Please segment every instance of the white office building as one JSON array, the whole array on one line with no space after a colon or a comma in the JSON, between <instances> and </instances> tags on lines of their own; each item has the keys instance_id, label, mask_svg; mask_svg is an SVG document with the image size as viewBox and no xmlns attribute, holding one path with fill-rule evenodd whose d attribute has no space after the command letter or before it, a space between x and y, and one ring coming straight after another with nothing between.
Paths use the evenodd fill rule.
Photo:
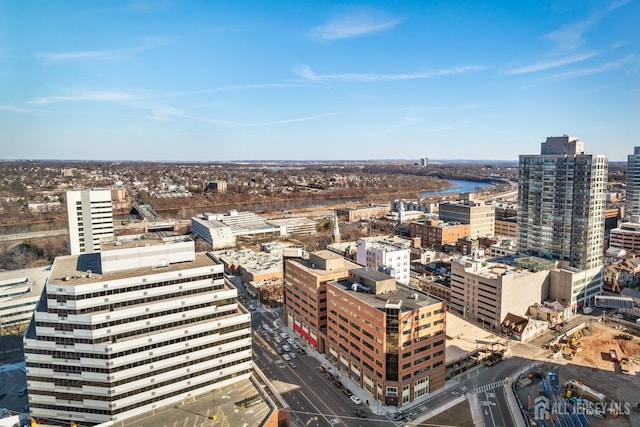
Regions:
<instances>
[{"instance_id":1,"label":"white office building","mask_svg":"<svg viewBox=\"0 0 640 427\"><path fill-rule=\"evenodd\" d=\"M410 248L409 242L405 243L400 242L391 238L365 238L357 240L356 262L360 265L377 271L382 268L385 273L395 278L398 283L406 285L409 284L410 276Z\"/></svg>"},{"instance_id":2,"label":"white office building","mask_svg":"<svg viewBox=\"0 0 640 427\"><path fill-rule=\"evenodd\" d=\"M56 258L50 276L24 340L24 346L30 410L33 417L86 426L109 422L116 423L220 388L251 377L252 368L250 316L237 302L237 290L224 280L222 266L205 253L195 253L194 241L182 236L160 240L135 238L130 241L117 240L103 245L101 253Z\"/></svg>"},{"instance_id":3,"label":"white office building","mask_svg":"<svg viewBox=\"0 0 640 427\"><path fill-rule=\"evenodd\" d=\"M112 238L114 234L111 193L109 189L68 190L65 194L67 209L71 255L77 255L85 253L95 253L100 251L100 238Z\"/></svg>"}]
</instances>

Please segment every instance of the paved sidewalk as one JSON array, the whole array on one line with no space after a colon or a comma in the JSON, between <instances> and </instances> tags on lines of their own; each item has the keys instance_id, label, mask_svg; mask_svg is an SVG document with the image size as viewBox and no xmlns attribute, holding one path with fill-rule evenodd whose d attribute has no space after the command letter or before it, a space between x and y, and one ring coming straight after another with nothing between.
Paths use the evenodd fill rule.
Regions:
<instances>
[{"instance_id":1,"label":"paved sidewalk","mask_svg":"<svg viewBox=\"0 0 640 427\"><path fill-rule=\"evenodd\" d=\"M361 399L362 403L369 406L372 413L379 415L385 415L394 413L400 411L407 413L437 397L460 384L457 380L447 380L444 387L429 394L422 398L404 405L400 408L393 406L386 406L376 400L344 374L335 366L328 361L324 354L317 352L313 346L306 344L305 349L308 355L314 358L322 365L352 393ZM431 417L466 399L464 396L452 396L452 400L432 411L417 413L414 418L414 422L420 419L426 419ZM282 326L281 329L291 336L295 336L299 342L303 342L298 336L290 327Z\"/></svg>"}]
</instances>

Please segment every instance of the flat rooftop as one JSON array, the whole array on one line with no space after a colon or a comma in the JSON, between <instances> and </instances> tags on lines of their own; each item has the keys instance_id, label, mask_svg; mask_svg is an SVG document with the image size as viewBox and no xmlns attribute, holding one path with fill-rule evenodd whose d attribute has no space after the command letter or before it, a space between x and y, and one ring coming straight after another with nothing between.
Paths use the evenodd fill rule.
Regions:
<instances>
[{"instance_id":1,"label":"flat rooftop","mask_svg":"<svg viewBox=\"0 0 640 427\"><path fill-rule=\"evenodd\" d=\"M394 303L402 300L401 308L401 312L410 311L431 305L444 302L442 300L418 290L401 285L397 285L397 289L381 294L368 293L360 290L356 291L352 290L352 283L346 279L330 282L327 286L334 286L339 289L353 295L368 305L382 309L384 309L386 302ZM390 277L376 271L371 270L368 272L382 275L386 280ZM414 298L417 293L418 299Z\"/></svg>"},{"instance_id":2,"label":"flat rooftop","mask_svg":"<svg viewBox=\"0 0 640 427\"><path fill-rule=\"evenodd\" d=\"M446 315L446 336L447 338L445 342L446 348L445 356L447 364L464 356L468 353L500 339L501 338L457 316L447 312Z\"/></svg>"},{"instance_id":3,"label":"flat rooftop","mask_svg":"<svg viewBox=\"0 0 640 427\"><path fill-rule=\"evenodd\" d=\"M228 265L237 265L241 266L248 271L252 273L258 273L262 274L282 272L283 268L282 264L283 262L282 256L264 252L257 252L250 249L230 249L213 252L214 256Z\"/></svg>"},{"instance_id":4,"label":"flat rooftop","mask_svg":"<svg viewBox=\"0 0 640 427\"><path fill-rule=\"evenodd\" d=\"M270 392L269 387L254 374L250 379L243 380L181 402L177 404L154 410L143 415L125 420L120 425L124 427L164 427L187 426L256 426L263 425L276 409L285 409L286 403Z\"/></svg>"},{"instance_id":5,"label":"flat rooftop","mask_svg":"<svg viewBox=\"0 0 640 427\"><path fill-rule=\"evenodd\" d=\"M100 254L84 254L72 256L56 257L50 273L49 284L70 285L81 285L101 282L107 280L115 280L147 275L178 271L187 269L219 265L204 252L195 254L195 260L170 264L166 266L145 267L128 270L110 272L105 274L95 273L100 270ZM89 270L93 271L90 275L86 272ZM69 280L64 280L66 276Z\"/></svg>"}]
</instances>

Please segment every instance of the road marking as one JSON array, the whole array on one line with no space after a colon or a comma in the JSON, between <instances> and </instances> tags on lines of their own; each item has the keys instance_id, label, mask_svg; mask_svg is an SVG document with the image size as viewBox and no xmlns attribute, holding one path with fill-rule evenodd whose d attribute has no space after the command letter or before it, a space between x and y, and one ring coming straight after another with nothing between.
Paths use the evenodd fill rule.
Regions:
<instances>
[{"instance_id":1,"label":"road marking","mask_svg":"<svg viewBox=\"0 0 640 427\"><path fill-rule=\"evenodd\" d=\"M496 382L477 387L472 390L472 393L480 393L489 391L495 389L495 388L504 386L507 382L505 380L501 380Z\"/></svg>"},{"instance_id":2,"label":"road marking","mask_svg":"<svg viewBox=\"0 0 640 427\"><path fill-rule=\"evenodd\" d=\"M327 423L330 423L329 419L318 409L315 405L304 393L305 392L300 391L300 395L301 395L308 401L318 414L319 414L324 418Z\"/></svg>"}]
</instances>

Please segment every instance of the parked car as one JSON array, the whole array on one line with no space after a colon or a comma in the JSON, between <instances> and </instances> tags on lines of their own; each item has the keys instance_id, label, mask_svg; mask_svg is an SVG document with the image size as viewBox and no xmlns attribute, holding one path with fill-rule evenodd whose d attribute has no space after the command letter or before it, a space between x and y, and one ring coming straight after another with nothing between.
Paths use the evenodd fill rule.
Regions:
<instances>
[{"instance_id":1,"label":"parked car","mask_svg":"<svg viewBox=\"0 0 640 427\"><path fill-rule=\"evenodd\" d=\"M326 372L326 368L324 366L320 365L318 365L317 368L321 373L325 373Z\"/></svg>"},{"instance_id":2,"label":"parked car","mask_svg":"<svg viewBox=\"0 0 640 427\"><path fill-rule=\"evenodd\" d=\"M291 360L291 357L286 353L285 352L282 356L285 361L287 361Z\"/></svg>"},{"instance_id":3,"label":"parked car","mask_svg":"<svg viewBox=\"0 0 640 427\"><path fill-rule=\"evenodd\" d=\"M295 352L290 352L289 355L292 359L295 359L297 356Z\"/></svg>"},{"instance_id":4,"label":"parked car","mask_svg":"<svg viewBox=\"0 0 640 427\"><path fill-rule=\"evenodd\" d=\"M362 404L362 402L360 398L355 395L351 395L350 398L356 405L358 405Z\"/></svg>"}]
</instances>

